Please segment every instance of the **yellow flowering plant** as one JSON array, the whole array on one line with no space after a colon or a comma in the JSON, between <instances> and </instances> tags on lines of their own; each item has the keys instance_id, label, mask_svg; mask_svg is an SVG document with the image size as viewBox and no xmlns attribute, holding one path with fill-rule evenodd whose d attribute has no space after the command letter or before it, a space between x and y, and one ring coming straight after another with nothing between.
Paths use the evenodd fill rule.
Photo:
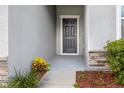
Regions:
<instances>
[{"instance_id":1,"label":"yellow flowering plant","mask_svg":"<svg viewBox=\"0 0 124 93\"><path fill-rule=\"evenodd\" d=\"M42 57L36 57L33 61L32 66L32 70L39 71L48 71L50 68L50 64Z\"/></svg>"}]
</instances>

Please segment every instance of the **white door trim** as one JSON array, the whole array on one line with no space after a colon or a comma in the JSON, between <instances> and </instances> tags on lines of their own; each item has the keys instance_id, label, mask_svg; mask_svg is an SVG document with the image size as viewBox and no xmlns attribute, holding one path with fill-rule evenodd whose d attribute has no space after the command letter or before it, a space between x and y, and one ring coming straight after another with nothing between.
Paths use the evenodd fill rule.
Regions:
<instances>
[{"instance_id":1,"label":"white door trim","mask_svg":"<svg viewBox=\"0 0 124 93\"><path fill-rule=\"evenodd\" d=\"M61 43L60 48L61 46L60 50L61 48L61 55L79 55L79 21L80 15L60 15L60 45ZM63 23L62 25L63 21L62 19L64 18L76 18L77 20L77 53L63 53Z\"/></svg>"}]
</instances>

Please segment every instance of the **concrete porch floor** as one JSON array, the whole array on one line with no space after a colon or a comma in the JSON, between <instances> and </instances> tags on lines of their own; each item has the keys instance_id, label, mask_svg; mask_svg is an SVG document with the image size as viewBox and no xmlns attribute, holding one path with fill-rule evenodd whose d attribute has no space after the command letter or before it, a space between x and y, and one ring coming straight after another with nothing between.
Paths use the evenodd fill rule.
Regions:
<instances>
[{"instance_id":1,"label":"concrete porch floor","mask_svg":"<svg viewBox=\"0 0 124 93\"><path fill-rule=\"evenodd\" d=\"M85 70L86 70L86 66L85 59L81 56L56 56L51 60L49 62L51 65L51 70L47 72L43 79L40 81L39 86L39 87L44 88L73 88L73 84L75 83L75 79L76 71Z\"/></svg>"},{"instance_id":2,"label":"concrete porch floor","mask_svg":"<svg viewBox=\"0 0 124 93\"><path fill-rule=\"evenodd\" d=\"M48 62L51 64L51 70L64 70L73 71L82 70L86 70L86 64L85 60L83 56L69 55L65 55L61 56L56 56Z\"/></svg>"}]
</instances>

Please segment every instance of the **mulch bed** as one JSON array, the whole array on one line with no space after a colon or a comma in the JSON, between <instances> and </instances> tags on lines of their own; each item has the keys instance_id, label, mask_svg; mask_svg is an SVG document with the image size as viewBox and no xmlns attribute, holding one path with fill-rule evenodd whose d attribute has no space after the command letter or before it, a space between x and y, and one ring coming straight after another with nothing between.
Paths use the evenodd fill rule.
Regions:
<instances>
[{"instance_id":1,"label":"mulch bed","mask_svg":"<svg viewBox=\"0 0 124 93\"><path fill-rule=\"evenodd\" d=\"M117 84L115 81L114 76L111 72L106 72L92 71L77 71L76 74L76 82L79 86L81 88L124 88L124 85Z\"/></svg>"}]
</instances>

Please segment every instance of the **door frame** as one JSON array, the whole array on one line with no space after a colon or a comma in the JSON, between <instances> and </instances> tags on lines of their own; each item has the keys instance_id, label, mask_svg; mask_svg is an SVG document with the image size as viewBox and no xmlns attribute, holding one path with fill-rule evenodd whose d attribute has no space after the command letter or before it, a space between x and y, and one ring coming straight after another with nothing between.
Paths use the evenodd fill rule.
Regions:
<instances>
[{"instance_id":1,"label":"door frame","mask_svg":"<svg viewBox=\"0 0 124 93\"><path fill-rule=\"evenodd\" d=\"M61 51L60 49L61 52L61 55L79 55L79 21L80 15L60 15L60 42L61 46L60 44L61 49L60 47ZM65 18L76 18L77 20L77 53L63 53L63 19Z\"/></svg>"}]
</instances>

